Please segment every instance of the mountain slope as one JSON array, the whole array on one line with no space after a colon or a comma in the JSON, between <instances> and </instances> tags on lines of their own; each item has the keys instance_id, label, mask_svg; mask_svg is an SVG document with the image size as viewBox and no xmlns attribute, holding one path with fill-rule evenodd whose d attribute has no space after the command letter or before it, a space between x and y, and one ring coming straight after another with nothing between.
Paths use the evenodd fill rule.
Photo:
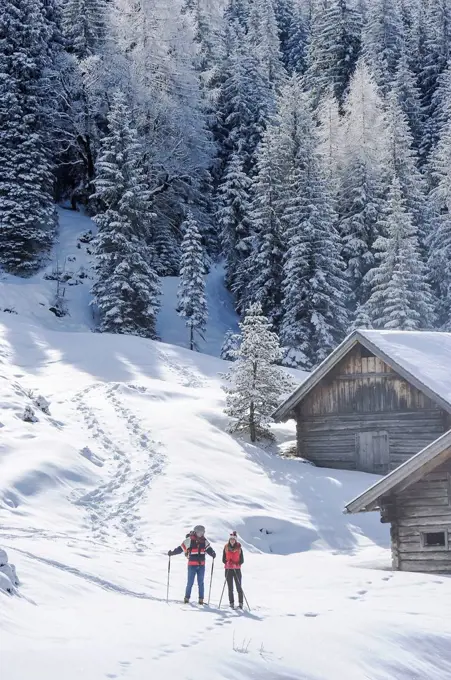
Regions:
<instances>
[{"instance_id":1,"label":"mountain slope","mask_svg":"<svg viewBox=\"0 0 451 680\"><path fill-rule=\"evenodd\" d=\"M451 657L449 612L451 590L448 578L390 572L387 529L375 514L351 519L341 513L343 504L375 479L365 474L324 470L276 456L274 451L239 442L226 433L219 373L227 367L221 360L137 338L51 331L6 315L0 338L2 447L0 453L0 545L7 549L22 581L19 598L2 598L0 613L0 656L4 680L22 680L32 674L35 680L125 678L137 680L158 672L185 680L229 679L300 680L442 678ZM190 527L202 521L218 553L231 528L237 528L245 550L244 587L252 611L241 614L217 608L223 584L220 560L216 560L212 591L212 608L182 607L186 568L184 557L172 558L169 601L166 605L167 549L176 547ZM30 399L30 389L49 398L51 417L37 411L38 423L24 423L19 416ZM290 426L276 428L279 442L294 438Z\"/></svg>"}]
</instances>

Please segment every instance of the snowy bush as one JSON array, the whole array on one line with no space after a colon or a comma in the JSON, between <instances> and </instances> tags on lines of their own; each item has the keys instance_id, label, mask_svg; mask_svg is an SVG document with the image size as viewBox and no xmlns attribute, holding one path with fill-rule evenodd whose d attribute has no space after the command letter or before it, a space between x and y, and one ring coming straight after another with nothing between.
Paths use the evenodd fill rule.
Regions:
<instances>
[{"instance_id":1,"label":"snowy bush","mask_svg":"<svg viewBox=\"0 0 451 680\"><path fill-rule=\"evenodd\" d=\"M33 423L38 422L38 418L36 417L34 409L29 405L26 405L24 411L22 415L22 419L23 421Z\"/></svg>"},{"instance_id":2,"label":"snowy bush","mask_svg":"<svg viewBox=\"0 0 451 680\"><path fill-rule=\"evenodd\" d=\"M34 405L41 411L46 415L50 415L50 402L42 395L38 395L33 401Z\"/></svg>"},{"instance_id":3,"label":"snowy bush","mask_svg":"<svg viewBox=\"0 0 451 680\"><path fill-rule=\"evenodd\" d=\"M16 588L19 584L19 580L17 577L15 566L9 563L7 554L5 550L0 549L0 591L9 594L14 594Z\"/></svg>"}]
</instances>

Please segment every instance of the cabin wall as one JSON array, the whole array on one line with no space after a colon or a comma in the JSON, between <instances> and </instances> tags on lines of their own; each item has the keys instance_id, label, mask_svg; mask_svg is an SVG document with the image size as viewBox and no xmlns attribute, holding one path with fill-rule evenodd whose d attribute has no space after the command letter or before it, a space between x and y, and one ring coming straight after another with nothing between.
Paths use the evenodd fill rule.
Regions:
<instances>
[{"instance_id":1,"label":"cabin wall","mask_svg":"<svg viewBox=\"0 0 451 680\"><path fill-rule=\"evenodd\" d=\"M451 463L448 462L402 492L393 497L389 505L383 508L383 513L391 522L391 534L393 567L398 570L441 573L451 573ZM424 535L430 532L445 532L447 546L443 547L424 547Z\"/></svg>"},{"instance_id":2,"label":"cabin wall","mask_svg":"<svg viewBox=\"0 0 451 680\"><path fill-rule=\"evenodd\" d=\"M295 412L297 427L298 454L322 466L347 469L361 469L383 475L398 466L449 429L451 422L450 416L415 387L411 385L380 359L370 355L358 344L304 399ZM361 453L362 442L365 438L362 433L379 438L384 437L387 442L387 452L372 465L363 465Z\"/></svg>"}]
</instances>

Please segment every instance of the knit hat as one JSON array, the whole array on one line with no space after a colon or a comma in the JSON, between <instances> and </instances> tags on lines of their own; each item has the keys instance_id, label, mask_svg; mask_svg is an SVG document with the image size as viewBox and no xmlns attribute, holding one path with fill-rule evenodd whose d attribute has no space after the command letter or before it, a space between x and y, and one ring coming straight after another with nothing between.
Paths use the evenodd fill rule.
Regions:
<instances>
[{"instance_id":1,"label":"knit hat","mask_svg":"<svg viewBox=\"0 0 451 680\"><path fill-rule=\"evenodd\" d=\"M237 533L236 531L232 531L229 536L229 540L232 539L238 540L237 539Z\"/></svg>"}]
</instances>

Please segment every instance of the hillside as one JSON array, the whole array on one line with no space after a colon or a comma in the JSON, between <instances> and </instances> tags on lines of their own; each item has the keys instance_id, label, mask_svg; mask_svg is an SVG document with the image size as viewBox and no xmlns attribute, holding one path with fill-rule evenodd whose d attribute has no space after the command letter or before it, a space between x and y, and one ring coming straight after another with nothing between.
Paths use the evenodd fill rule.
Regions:
<instances>
[{"instance_id":1,"label":"hillside","mask_svg":"<svg viewBox=\"0 0 451 680\"><path fill-rule=\"evenodd\" d=\"M126 678L140 680L156 672L185 680L198 679L335 680L338 676L353 679L442 678L450 658L451 626L447 623L451 592L448 578L391 572L387 530L375 515L349 518L341 513L344 504L374 479L365 474L317 469L297 461L280 459L274 451L240 443L225 432L219 373L227 367L220 360L172 346L134 338L48 330L5 314L0 332L2 432L0 499L0 545L7 549L21 579L18 597L1 596L0 653L3 680L22 680L32 674L35 680ZM167 549L176 547L192 524L205 522L209 538L219 551L231 528L237 528L245 550L244 587L252 611L241 614L217 608L223 583L220 562L216 561L210 609L181 606L186 568L183 557L173 558L169 601L166 605ZM29 400L28 389L41 393L50 401L51 417L38 412L39 423L25 423L19 417ZM278 442L293 438L293 431L287 425L277 430Z\"/></svg>"}]
</instances>

